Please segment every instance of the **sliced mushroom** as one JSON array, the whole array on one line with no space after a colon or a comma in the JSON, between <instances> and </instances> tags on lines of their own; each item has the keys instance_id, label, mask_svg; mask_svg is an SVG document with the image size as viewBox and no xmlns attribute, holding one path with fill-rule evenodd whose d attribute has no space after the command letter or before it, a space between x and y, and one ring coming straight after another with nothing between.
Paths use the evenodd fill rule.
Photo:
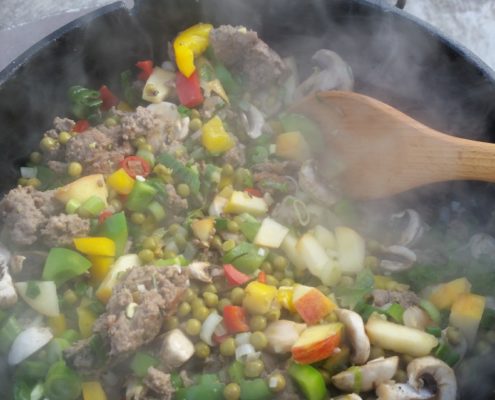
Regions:
<instances>
[{"instance_id":1,"label":"sliced mushroom","mask_svg":"<svg viewBox=\"0 0 495 400\"><path fill-rule=\"evenodd\" d=\"M243 116L243 123L245 130L246 128L246 133L250 138L255 139L262 135L263 131L262 130L265 123L265 119L261 111L253 105L249 104L247 111Z\"/></svg>"},{"instance_id":2,"label":"sliced mushroom","mask_svg":"<svg viewBox=\"0 0 495 400\"><path fill-rule=\"evenodd\" d=\"M403 314L403 321L405 326L421 330L424 330L431 321L430 317L424 310L417 306L411 306L406 309Z\"/></svg>"},{"instance_id":3,"label":"sliced mushroom","mask_svg":"<svg viewBox=\"0 0 495 400\"><path fill-rule=\"evenodd\" d=\"M314 161L312 160L308 160L304 162L299 171L298 177L298 181L300 188L314 199L314 200L327 206L331 206L336 203L339 197L336 191L329 188L328 185L323 185L319 179L317 173Z\"/></svg>"},{"instance_id":4,"label":"sliced mushroom","mask_svg":"<svg viewBox=\"0 0 495 400\"><path fill-rule=\"evenodd\" d=\"M434 394L430 391L422 388L418 390L414 388L408 384L395 384L391 382L389 383L383 383L378 386L376 390L377 400L426 400L434 398Z\"/></svg>"},{"instance_id":5,"label":"sliced mushroom","mask_svg":"<svg viewBox=\"0 0 495 400\"><path fill-rule=\"evenodd\" d=\"M319 69L316 71L296 88L294 99L300 99L314 92L328 90L344 90L348 91L352 90L354 84L354 80L351 68L348 65L337 53L326 49L320 49L313 55L312 59Z\"/></svg>"},{"instance_id":6,"label":"sliced mushroom","mask_svg":"<svg viewBox=\"0 0 495 400\"><path fill-rule=\"evenodd\" d=\"M371 390L380 384L391 380L397 371L399 359L397 355L389 358L378 358L373 360L362 366L355 366L348 369L335 375L331 379L333 384L339 389L346 392L365 392Z\"/></svg>"},{"instance_id":7,"label":"sliced mushroom","mask_svg":"<svg viewBox=\"0 0 495 400\"><path fill-rule=\"evenodd\" d=\"M338 309L336 312L339 319L344 325L349 339L351 343L352 353L351 360L353 364L362 365L367 361L370 355L370 342L366 334L363 321L360 315L353 311L345 309Z\"/></svg>"},{"instance_id":8,"label":"sliced mushroom","mask_svg":"<svg viewBox=\"0 0 495 400\"><path fill-rule=\"evenodd\" d=\"M457 392L457 384L454 371L444 362L436 358L429 356L418 358L410 362L407 368L408 376L408 384L418 390L421 388L429 389L431 392L436 394L435 400L455 400Z\"/></svg>"},{"instance_id":9,"label":"sliced mushroom","mask_svg":"<svg viewBox=\"0 0 495 400\"><path fill-rule=\"evenodd\" d=\"M380 268L386 271L391 272L399 272L404 271L409 269L413 266L417 259L416 255L413 251L406 247L397 245L393 245L385 248L385 253L380 263Z\"/></svg>"},{"instance_id":10,"label":"sliced mushroom","mask_svg":"<svg viewBox=\"0 0 495 400\"><path fill-rule=\"evenodd\" d=\"M400 213L394 214L391 217L392 222L401 226L400 240L397 244L404 246L412 246L417 243L424 233L427 227L425 223L422 220L418 212L412 209L406 209Z\"/></svg>"},{"instance_id":11,"label":"sliced mushroom","mask_svg":"<svg viewBox=\"0 0 495 400\"><path fill-rule=\"evenodd\" d=\"M211 283L212 279L209 271L210 263L206 262L202 262L198 261L199 262L194 262L190 264L187 268L187 272L190 278L198 280L207 283Z\"/></svg>"}]
</instances>

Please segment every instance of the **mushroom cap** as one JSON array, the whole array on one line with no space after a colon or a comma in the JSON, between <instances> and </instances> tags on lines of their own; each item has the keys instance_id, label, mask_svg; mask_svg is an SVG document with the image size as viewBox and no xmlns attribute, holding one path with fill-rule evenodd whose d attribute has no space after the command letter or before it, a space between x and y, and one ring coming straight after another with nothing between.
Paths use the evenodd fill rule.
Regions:
<instances>
[{"instance_id":1,"label":"mushroom cap","mask_svg":"<svg viewBox=\"0 0 495 400\"><path fill-rule=\"evenodd\" d=\"M337 309L336 313L339 319L344 325L347 333L350 340L353 353L351 357L352 364L362 365L368 360L371 348L369 339L365 331L364 323L360 315L353 311L345 309Z\"/></svg>"},{"instance_id":2,"label":"mushroom cap","mask_svg":"<svg viewBox=\"0 0 495 400\"><path fill-rule=\"evenodd\" d=\"M378 400L428 400L434 398L435 394L430 391L426 389L421 389L417 390L408 384L396 384L392 382L387 382L379 385L376 390L376 395L378 396Z\"/></svg>"},{"instance_id":3,"label":"mushroom cap","mask_svg":"<svg viewBox=\"0 0 495 400\"><path fill-rule=\"evenodd\" d=\"M427 356L425 357L417 358L410 362L407 368L409 385L417 389L430 386L433 380L434 390L432 391L436 392L436 400L455 400L457 392L457 384L455 374L453 370L447 364L440 360L431 356Z\"/></svg>"}]
</instances>

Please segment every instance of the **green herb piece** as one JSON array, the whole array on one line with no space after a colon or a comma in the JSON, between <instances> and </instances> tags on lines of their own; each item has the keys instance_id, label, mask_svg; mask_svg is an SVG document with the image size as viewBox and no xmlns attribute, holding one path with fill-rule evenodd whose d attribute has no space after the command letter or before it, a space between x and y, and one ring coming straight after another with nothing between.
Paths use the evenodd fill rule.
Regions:
<instances>
[{"instance_id":1,"label":"green herb piece","mask_svg":"<svg viewBox=\"0 0 495 400\"><path fill-rule=\"evenodd\" d=\"M374 287L374 277L372 273L369 269L364 269L358 273L354 285L351 287L337 287L335 290L335 294L338 299L343 307L348 307L354 309L359 302L364 301L365 297L369 295L372 291Z\"/></svg>"},{"instance_id":2,"label":"green herb piece","mask_svg":"<svg viewBox=\"0 0 495 400\"><path fill-rule=\"evenodd\" d=\"M80 85L69 87L69 98L71 102L71 111L77 119L89 119L95 121L101 120L101 116L100 107L102 103L101 97L99 91L85 88Z\"/></svg>"},{"instance_id":3,"label":"green herb piece","mask_svg":"<svg viewBox=\"0 0 495 400\"><path fill-rule=\"evenodd\" d=\"M131 362L130 366L135 375L139 377L143 377L147 375L147 372L150 367L154 367L159 364L159 360L153 357L149 354L144 352L137 352L134 356Z\"/></svg>"},{"instance_id":4,"label":"green herb piece","mask_svg":"<svg viewBox=\"0 0 495 400\"><path fill-rule=\"evenodd\" d=\"M200 181L198 172L192 168L184 165L173 157L171 154L166 153L162 153L157 159L159 163L160 163L171 169L176 177L182 182L187 184L191 190L192 194L198 194L200 190Z\"/></svg>"},{"instance_id":5,"label":"green herb piece","mask_svg":"<svg viewBox=\"0 0 495 400\"><path fill-rule=\"evenodd\" d=\"M29 281L28 283L27 281L26 292L26 296L32 299L34 299L40 295L41 291L37 282L33 281Z\"/></svg>"},{"instance_id":6,"label":"green herb piece","mask_svg":"<svg viewBox=\"0 0 495 400\"><path fill-rule=\"evenodd\" d=\"M403 321L404 307L397 303L393 303L386 309L385 314L391 318L395 322L402 324Z\"/></svg>"}]
</instances>

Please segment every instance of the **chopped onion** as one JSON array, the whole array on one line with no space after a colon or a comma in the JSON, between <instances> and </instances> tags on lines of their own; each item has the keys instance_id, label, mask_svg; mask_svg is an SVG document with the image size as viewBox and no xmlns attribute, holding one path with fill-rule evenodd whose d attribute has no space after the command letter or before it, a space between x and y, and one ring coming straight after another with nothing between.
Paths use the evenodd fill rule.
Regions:
<instances>
[{"instance_id":1,"label":"chopped onion","mask_svg":"<svg viewBox=\"0 0 495 400\"><path fill-rule=\"evenodd\" d=\"M214 331L214 333L217 337L221 337L227 334L227 331L223 322L222 320L222 322L218 324Z\"/></svg>"},{"instance_id":2,"label":"chopped onion","mask_svg":"<svg viewBox=\"0 0 495 400\"><path fill-rule=\"evenodd\" d=\"M24 178L36 178L37 174L37 168L35 167L22 167L20 168L21 176Z\"/></svg>"},{"instance_id":3,"label":"chopped onion","mask_svg":"<svg viewBox=\"0 0 495 400\"><path fill-rule=\"evenodd\" d=\"M249 343L248 343L240 345L236 348L235 353L235 357L237 361L242 361L247 358L251 359L256 352L254 346Z\"/></svg>"},{"instance_id":4,"label":"chopped onion","mask_svg":"<svg viewBox=\"0 0 495 400\"><path fill-rule=\"evenodd\" d=\"M49 329L45 327L31 327L23 331L17 336L12 345L8 357L8 365L16 365L23 361L46 345L53 337L53 335Z\"/></svg>"},{"instance_id":5,"label":"chopped onion","mask_svg":"<svg viewBox=\"0 0 495 400\"><path fill-rule=\"evenodd\" d=\"M144 284L138 284L137 286L137 290L142 293L144 293L146 290L146 288Z\"/></svg>"},{"instance_id":6,"label":"chopped onion","mask_svg":"<svg viewBox=\"0 0 495 400\"><path fill-rule=\"evenodd\" d=\"M243 332L245 333L240 333L236 335L235 340L236 346L241 346L241 345L250 343L250 339L251 333L249 332Z\"/></svg>"},{"instance_id":7,"label":"chopped onion","mask_svg":"<svg viewBox=\"0 0 495 400\"><path fill-rule=\"evenodd\" d=\"M223 317L222 317L215 311L208 315L208 316L203 323L201 329L200 334L200 338L206 343L211 346L215 345L212 340L212 335L214 334L215 330L219 324L223 321Z\"/></svg>"}]
</instances>

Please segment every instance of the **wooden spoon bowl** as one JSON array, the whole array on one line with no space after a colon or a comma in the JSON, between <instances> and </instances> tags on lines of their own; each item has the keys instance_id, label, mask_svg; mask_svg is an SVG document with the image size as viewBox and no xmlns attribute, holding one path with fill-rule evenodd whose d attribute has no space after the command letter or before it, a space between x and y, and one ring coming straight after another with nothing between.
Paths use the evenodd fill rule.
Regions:
<instances>
[{"instance_id":1,"label":"wooden spoon bowl","mask_svg":"<svg viewBox=\"0 0 495 400\"><path fill-rule=\"evenodd\" d=\"M292 106L291 110L309 117L319 124L325 137L330 154L336 154L345 167L339 177L341 186L348 196L361 199L369 199L386 197L430 183L453 180L477 180L495 183L495 144L474 141L451 136L428 127L390 106L373 98L353 92L323 91L309 96Z\"/></svg>"}]
</instances>

